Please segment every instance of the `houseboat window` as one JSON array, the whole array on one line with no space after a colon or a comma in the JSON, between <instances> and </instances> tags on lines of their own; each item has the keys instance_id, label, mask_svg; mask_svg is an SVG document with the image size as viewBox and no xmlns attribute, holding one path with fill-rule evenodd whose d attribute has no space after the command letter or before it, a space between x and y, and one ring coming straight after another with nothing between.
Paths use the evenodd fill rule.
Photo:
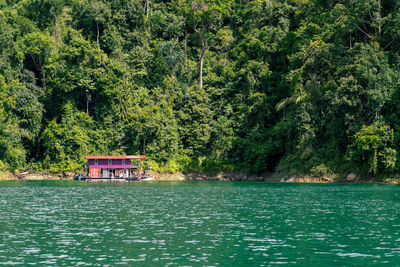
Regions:
<instances>
[{"instance_id":1,"label":"houseboat window","mask_svg":"<svg viewBox=\"0 0 400 267\"><path fill-rule=\"evenodd\" d=\"M134 168L139 168L140 167L140 163L134 162L135 163L131 163L131 167Z\"/></svg>"},{"instance_id":2,"label":"houseboat window","mask_svg":"<svg viewBox=\"0 0 400 267\"><path fill-rule=\"evenodd\" d=\"M94 162L95 165L98 165L98 159L95 159Z\"/></svg>"},{"instance_id":3,"label":"houseboat window","mask_svg":"<svg viewBox=\"0 0 400 267\"><path fill-rule=\"evenodd\" d=\"M125 165L125 159L122 159L122 165Z\"/></svg>"},{"instance_id":4,"label":"houseboat window","mask_svg":"<svg viewBox=\"0 0 400 267\"><path fill-rule=\"evenodd\" d=\"M112 159L109 159L108 161L108 165L112 165Z\"/></svg>"}]
</instances>

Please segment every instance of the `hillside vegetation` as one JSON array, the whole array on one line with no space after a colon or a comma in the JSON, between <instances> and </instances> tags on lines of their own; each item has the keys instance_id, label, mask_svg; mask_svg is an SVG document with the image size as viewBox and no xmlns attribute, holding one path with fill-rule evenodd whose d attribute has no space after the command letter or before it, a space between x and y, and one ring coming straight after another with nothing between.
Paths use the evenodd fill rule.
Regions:
<instances>
[{"instance_id":1,"label":"hillside vegetation","mask_svg":"<svg viewBox=\"0 0 400 267\"><path fill-rule=\"evenodd\" d=\"M400 2L396 0L175 0L168 1L150 0L0 0L0 170L16 172L23 169L61 171L82 169L84 155L129 154L145 154L151 159L150 163L157 171L202 170L244 171L249 173L280 172L321 175L353 171L371 175L396 175L400 169L398 150L400 146Z\"/></svg>"}]
</instances>

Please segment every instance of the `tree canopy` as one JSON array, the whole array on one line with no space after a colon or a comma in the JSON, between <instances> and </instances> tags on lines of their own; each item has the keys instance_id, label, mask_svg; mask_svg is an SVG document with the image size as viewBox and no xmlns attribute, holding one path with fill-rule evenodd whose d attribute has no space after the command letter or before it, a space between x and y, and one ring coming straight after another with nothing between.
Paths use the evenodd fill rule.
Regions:
<instances>
[{"instance_id":1,"label":"tree canopy","mask_svg":"<svg viewBox=\"0 0 400 267\"><path fill-rule=\"evenodd\" d=\"M0 170L43 169L61 171L81 169L84 155L103 154L146 154L157 171L194 170L225 170L258 173L275 171L306 174L321 169L331 172L343 173L353 171L375 175L397 174L400 169L397 152L400 147L400 2L391 0L306 0L187 0L171 1L149 0L44 0L0 1Z\"/></svg>"}]
</instances>

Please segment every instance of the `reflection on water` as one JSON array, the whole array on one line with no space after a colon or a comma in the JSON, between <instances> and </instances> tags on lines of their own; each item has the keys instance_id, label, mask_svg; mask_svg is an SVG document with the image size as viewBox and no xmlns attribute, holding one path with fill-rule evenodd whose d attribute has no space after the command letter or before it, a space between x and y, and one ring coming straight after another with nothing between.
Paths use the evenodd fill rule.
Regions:
<instances>
[{"instance_id":1,"label":"reflection on water","mask_svg":"<svg viewBox=\"0 0 400 267\"><path fill-rule=\"evenodd\" d=\"M81 265L123 265L234 266L263 266L273 264L295 263L320 265L324 264L354 265L379 264L400 265L400 187L395 185L281 184L214 182L205 182L106 184L95 185L82 182L65 182L47 181L43 182L0 182L0 264L35 264L64 266Z\"/></svg>"}]
</instances>

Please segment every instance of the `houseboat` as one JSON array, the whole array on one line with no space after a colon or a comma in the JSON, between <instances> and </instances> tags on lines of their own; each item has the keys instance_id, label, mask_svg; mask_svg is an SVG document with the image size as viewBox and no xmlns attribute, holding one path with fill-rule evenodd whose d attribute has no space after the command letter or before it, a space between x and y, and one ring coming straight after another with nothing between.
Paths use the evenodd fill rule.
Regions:
<instances>
[{"instance_id":1,"label":"houseboat","mask_svg":"<svg viewBox=\"0 0 400 267\"><path fill-rule=\"evenodd\" d=\"M146 172L143 167L144 159L146 159L146 155L130 155L126 156L86 156L85 159L86 160L85 167L85 176L78 176L78 179L84 180L88 180L92 182L109 181L118 181L122 182L129 181L148 181L153 180L153 177L146 175Z\"/></svg>"}]
</instances>

